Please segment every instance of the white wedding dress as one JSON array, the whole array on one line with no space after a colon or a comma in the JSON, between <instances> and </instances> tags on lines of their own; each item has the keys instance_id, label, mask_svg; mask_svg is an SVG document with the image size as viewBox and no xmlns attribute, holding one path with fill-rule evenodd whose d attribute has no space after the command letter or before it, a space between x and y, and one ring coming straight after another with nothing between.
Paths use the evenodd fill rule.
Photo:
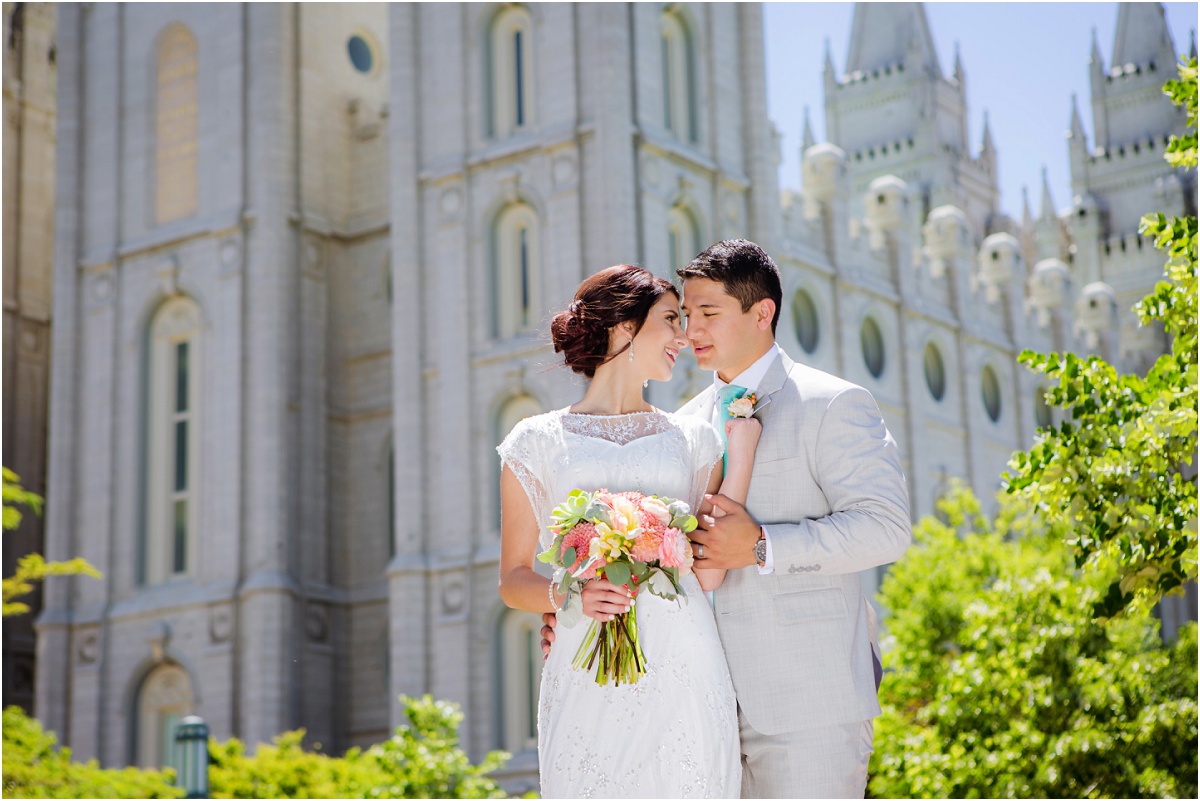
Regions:
<instances>
[{"instance_id":1,"label":"white wedding dress","mask_svg":"<svg viewBox=\"0 0 1200 801\"><path fill-rule=\"evenodd\" d=\"M596 685L594 671L575 670L571 664L591 620L585 617L573 627L557 626L553 649L543 669L538 718L541 795L547 798L667 798L738 797L740 790L740 753L734 692L711 606L693 574L682 578L687 600L666 601L643 591L636 600L637 623L648 671L633 685ZM552 508L565 500L572 489L642 492L686 500L695 511L724 448L716 431L700 418L656 412L611 416L577 415L561 410L526 419L517 425L498 449L504 463L512 469L526 491L541 527L539 549L549 548L553 538L546 528Z\"/></svg>"}]
</instances>

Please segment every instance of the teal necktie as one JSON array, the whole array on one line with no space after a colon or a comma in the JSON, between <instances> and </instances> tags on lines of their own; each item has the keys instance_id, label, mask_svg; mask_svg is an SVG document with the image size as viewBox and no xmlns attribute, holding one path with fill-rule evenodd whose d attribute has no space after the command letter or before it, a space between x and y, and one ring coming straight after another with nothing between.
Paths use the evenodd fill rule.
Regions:
<instances>
[{"instance_id":1,"label":"teal necktie","mask_svg":"<svg viewBox=\"0 0 1200 801\"><path fill-rule=\"evenodd\" d=\"M742 397L748 392L747 388L737 385L728 384L720 388L717 393L719 401L718 430L723 444L725 463L727 469L727 456L728 446L725 425L731 418L729 411L729 406L733 401Z\"/></svg>"}]
</instances>

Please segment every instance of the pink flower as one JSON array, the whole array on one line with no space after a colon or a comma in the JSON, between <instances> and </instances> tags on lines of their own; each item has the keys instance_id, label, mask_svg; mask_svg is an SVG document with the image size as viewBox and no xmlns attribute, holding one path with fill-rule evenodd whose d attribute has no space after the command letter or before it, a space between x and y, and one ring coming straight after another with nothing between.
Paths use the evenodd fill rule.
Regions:
<instances>
[{"instance_id":1,"label":"pink flower","mask_svg":"<svg viewBox=\"0 0 1200 801\"><path fill-rule=\"evenodd\" d=\"M590 542L599 535L595 525L589 522L581 521L574 526L564 537L560 557L570 548L576 548L576 560L568 569L570 573L574 574L588 557ZM579 578L588 580L596 577L596 565L581 573Z\"/></svg>"},{"instance_id":2,"label":"pink flower","mask_svg":"<svg viewBox=\"0 0 1200 801\"><path fill-rule=\"evenodd\" d=\"M631 551L632 558L638 561L649 563L658 559L665 529L660 527L647 527L642 528L642 533L637 539Z\"/></svg>"},{"instance_id":3,"label":"pink flower","mask_svg":"<svg viewBox=\"0 0 1200 801\"><path fill-rule=\"evenodd\" d=\"M659 553L659 561L663 567L670 567L679 568L681 573L686 573L690 571L693 560L690 542L683 532L675 528L667 528L664 533Z\"/></svg>"}]
</instances>

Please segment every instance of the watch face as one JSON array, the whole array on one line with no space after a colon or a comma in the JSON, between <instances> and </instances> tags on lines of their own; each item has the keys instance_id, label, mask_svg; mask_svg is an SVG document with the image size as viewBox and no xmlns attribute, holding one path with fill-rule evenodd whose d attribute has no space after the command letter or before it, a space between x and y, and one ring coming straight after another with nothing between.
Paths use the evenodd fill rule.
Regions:
<instances>
[{"instance_id":1,"label":"watch face","mask_svg":"<svg viewBox=\"0 0 1200 801\"><path fill-rule=\"evenodd\" d=\"M759 565L763 565L765 563L766 555L766 539L760 539L755 543L754 552L756 561Z\"/></svg>"}]
</instances>

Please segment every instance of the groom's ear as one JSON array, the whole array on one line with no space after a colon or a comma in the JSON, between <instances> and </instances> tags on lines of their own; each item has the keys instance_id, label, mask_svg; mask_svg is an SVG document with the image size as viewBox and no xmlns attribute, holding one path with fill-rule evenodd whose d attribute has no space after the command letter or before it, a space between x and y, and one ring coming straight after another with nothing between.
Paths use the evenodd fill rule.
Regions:
<instances>
[{"instance_id":1,"label":"groom's ear","mask_svg":"<svg viewBox=\"0 0 1200 801\"><path fill-rule=\"evenodd\" d=\"M755 325L761 330L770 330L776 310L775 300L768 298L758 301L755 305Z\"/></svg>"}]
</instances>

